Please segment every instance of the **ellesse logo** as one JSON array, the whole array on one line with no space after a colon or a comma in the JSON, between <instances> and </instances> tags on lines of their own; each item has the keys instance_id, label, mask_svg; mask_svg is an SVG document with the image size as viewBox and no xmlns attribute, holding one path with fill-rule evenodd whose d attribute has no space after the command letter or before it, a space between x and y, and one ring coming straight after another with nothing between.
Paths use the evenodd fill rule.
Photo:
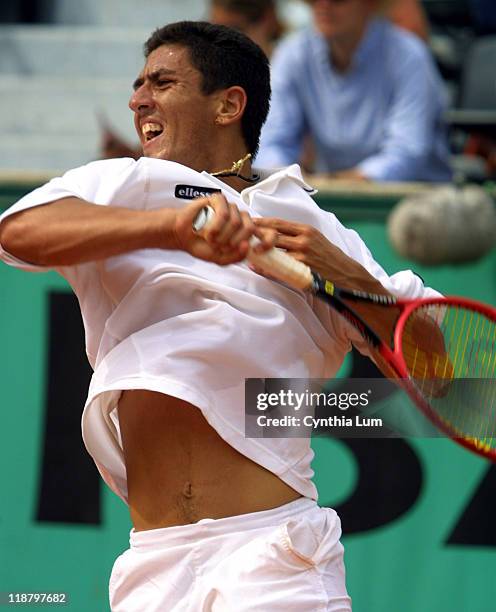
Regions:
<instances>
[{"instance_id":1,"label":"ellesse logo","mask_svg":"<svg viewBox=\"0 0 496 612\"><path fill-rule=\"evenodd\" d=\"M214 193L219 193L222 191L219 189L200 186L178 184L175 188L175 197L180 199L184 199L191 200L201 197L205 197L210 195Z\"/></svg>"}]
</instances>

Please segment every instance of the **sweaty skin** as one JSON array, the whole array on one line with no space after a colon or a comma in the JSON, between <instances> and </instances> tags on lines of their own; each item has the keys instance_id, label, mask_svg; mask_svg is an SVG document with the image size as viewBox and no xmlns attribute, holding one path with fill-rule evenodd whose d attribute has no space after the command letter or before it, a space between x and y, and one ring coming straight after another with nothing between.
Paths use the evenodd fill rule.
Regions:
<instances>
[{"instance_id":1,"label":"sweaty skin","mask_svg":"<svg viewBox=\"0 0 496 612\"><path fill-rule=\"evenodd\" d=\"M127 474L129 503L132 522L137 531L197 522L205 517L215 519L274 508L297 499L300 495L275 475L238 452L223 440L207 422L198 408L177 398L146 390L124 391L119 402L118 410Z\"/></svg>"}]
</instances>

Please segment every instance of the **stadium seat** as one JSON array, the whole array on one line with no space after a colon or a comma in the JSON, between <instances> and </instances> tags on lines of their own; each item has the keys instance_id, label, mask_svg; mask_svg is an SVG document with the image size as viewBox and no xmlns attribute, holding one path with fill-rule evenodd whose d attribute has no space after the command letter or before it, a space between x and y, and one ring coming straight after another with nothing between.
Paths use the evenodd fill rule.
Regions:
<instances>
[{"instance_id":1,"label":"stadium seat","mask_svg":"<svg viewBox=\"0 0 496 612\"><path fill-rule=\"evenodd\" d=\"M473 153L477 154L476 141L483 142L484 146L479 149L491 147L487 142L494 141L493 146L496 152L496 80L494 76L494 68L496 64L496 35L476 38L471 45L464 61L457 106L447 112L445 118L452 130L452 134L456 137L456 131L462 131L465 135L470 134L472 138L470 143ZM473 154L469 159L463 156L455 156L454 163L455 172L464 173L467 179L478 181L493 177L494 171L488 170L484 171L484 162L477 169Z\"/></svg>"}]
</instances>

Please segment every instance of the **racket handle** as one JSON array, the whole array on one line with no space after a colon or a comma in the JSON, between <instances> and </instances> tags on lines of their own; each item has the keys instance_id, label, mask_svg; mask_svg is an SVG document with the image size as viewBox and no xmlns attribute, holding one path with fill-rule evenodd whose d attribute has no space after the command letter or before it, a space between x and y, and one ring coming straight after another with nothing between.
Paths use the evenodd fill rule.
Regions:
<instances>
[{"instance_id":1,"label":"racket handle","mask_svg":"<svg viewBox=\"0 0 496 612\"><path fill-rule=\"evenodd\" d=\"M248 261L259 269L263 273L296 289L303 290L310 290L313 285L313 275L310 268L305 264L294 259L283 250L277 248L273 248L262 253L256 253L252 250L260 241L254 236L249 240L250 247L247 257ZM212 208L207 206L202 209L193 222L193 229L197 232L201 234L202 230L206 229L216 213Z\"/></svg>"}]
</instances>

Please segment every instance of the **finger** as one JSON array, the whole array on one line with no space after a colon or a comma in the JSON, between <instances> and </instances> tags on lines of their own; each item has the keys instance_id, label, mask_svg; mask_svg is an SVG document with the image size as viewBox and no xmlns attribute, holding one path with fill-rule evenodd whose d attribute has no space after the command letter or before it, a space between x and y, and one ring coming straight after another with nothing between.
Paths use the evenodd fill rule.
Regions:
<instances>
[{"instance_id":1,"label":"finger","mask_svg":"<svg viewBox=\"0 0 496 612\"><path fill-rule=\"evenodd\" d=\"M173 211L173 217L174 221L173 230L179 248L190 250L193 244L197 244L199 240L203 243L203 233L199 234L194 230L193 225L199 213L207 204L207 198L201 198L194 201L181 209Z\"/></svg>"},{"instance_id":2,"label":"finger","mask_svg":"<svg viewBox=\"0 0 496 612\"><path fill-rule=\"evenodd\" d=\"M248 254L249 246L248 242L244 241L234 248L227 250L227 249L222 252L220 251L216 251L215 256L215 263L218 263L220 265L226 265L240 262L244 260Z\"/></svg>"},{"instance_id":3,"label":"finger","mask_svg":"<svg viewBox=\"0 0 496 612\"><path fill-rule=\"evenodd\" d=\"M278 280L268 274L263 270L255 265L251 263L249 265L250 270L259 275L263 276L268 279L273 281Z\"/></svg>"},{"instance_id":4,"label":"finger","mask_svg":"<svg viewBox=\"0 0 496 612\"><path fill-rule=\"evenodd\" d=\"M244 260L246 257L249 249L249 245L246 241L235 247L221 247L207 243L203 238L199 238L197 242L195 242L192 252L193 255L202 259L221 265L225 265L238 262Z\"/></svg>"},{"instance_id":5,"label":"finger","mask_svg":"<svg viewBox=\"0 0 496 612\"><path fill-rule=\"evenodd\" d=\"M229 246L232 236L243 228L243 223L240 212L236 205L228 203L228 217L216 237L216 244Z\"/></svg>"},{"instance_id":6,"label":"finger","mask_svg":"<svg viewBox=\"0 0 496 612\"><path fill-rule=\"evenodd\" d=\"M259 240L258 244L253 247L253 251L258 254L262 253L276 246L278 237L276 230L272 229L265 229L257 228L254 234Z\"/></svg>"},{"instance_id":7,"label":"finger","mask_svg":"<svg viewBox=\"0 0 496 612\"><path fill-rule=\"evenodd\" d=\"M239 245L243 241L248 242L251 237L255 234L256 228L249 214L243 211L244 212L240 212L241 227L236 231L232 235L230 239L230 244L233 246Z\"/></svg>"},{"instance_id":8,"label":"finger","mask_svg":"<svg viewBox=\"0 0 496 612\"><path fill-rule=\"evenodd\" d=\"M207 200L208 205L212 207L215 213L212 219L205 228L203 235L207 242L218 243L220 234L223 232L225 225L229 223L231 213L228 202L223 194L215 193L208 197Z\"/></svg>"},{"instance_id":9,"label":"finger","mask_svg":"<svg viewBox=\"0 0 496 612\"><path fill-rule=\"evenodd\" d=\"M305 226L301 224L277 218L263 217L254 218L254 223L259 227L263 227L276 230L279 234L280 233L291 236L296 236L300 234Z\"/></svg>"},{"instance_id":10,"label":"finger","mask_svg":"<svg viewBox=\"0 0 496 612\"><path fill-rule=\"evenodd\" d=\"M210 205L209 199L203 197L194 200L184 208L181 211L182 218L182 222L189 226L193 227L193 223L200 212L205 207Z\"/></svg>"},{"instance_id":11,"label":"finger","mask_svg":"<svg viewBox=\"0 0 496 612\"><path fill-rule=\"evenodd\" d=\"M299 250L300 244L298 237L288 236L277 232L276 241L276 247L283 249L292 253Z\"/></svg>"}]
</instances>

